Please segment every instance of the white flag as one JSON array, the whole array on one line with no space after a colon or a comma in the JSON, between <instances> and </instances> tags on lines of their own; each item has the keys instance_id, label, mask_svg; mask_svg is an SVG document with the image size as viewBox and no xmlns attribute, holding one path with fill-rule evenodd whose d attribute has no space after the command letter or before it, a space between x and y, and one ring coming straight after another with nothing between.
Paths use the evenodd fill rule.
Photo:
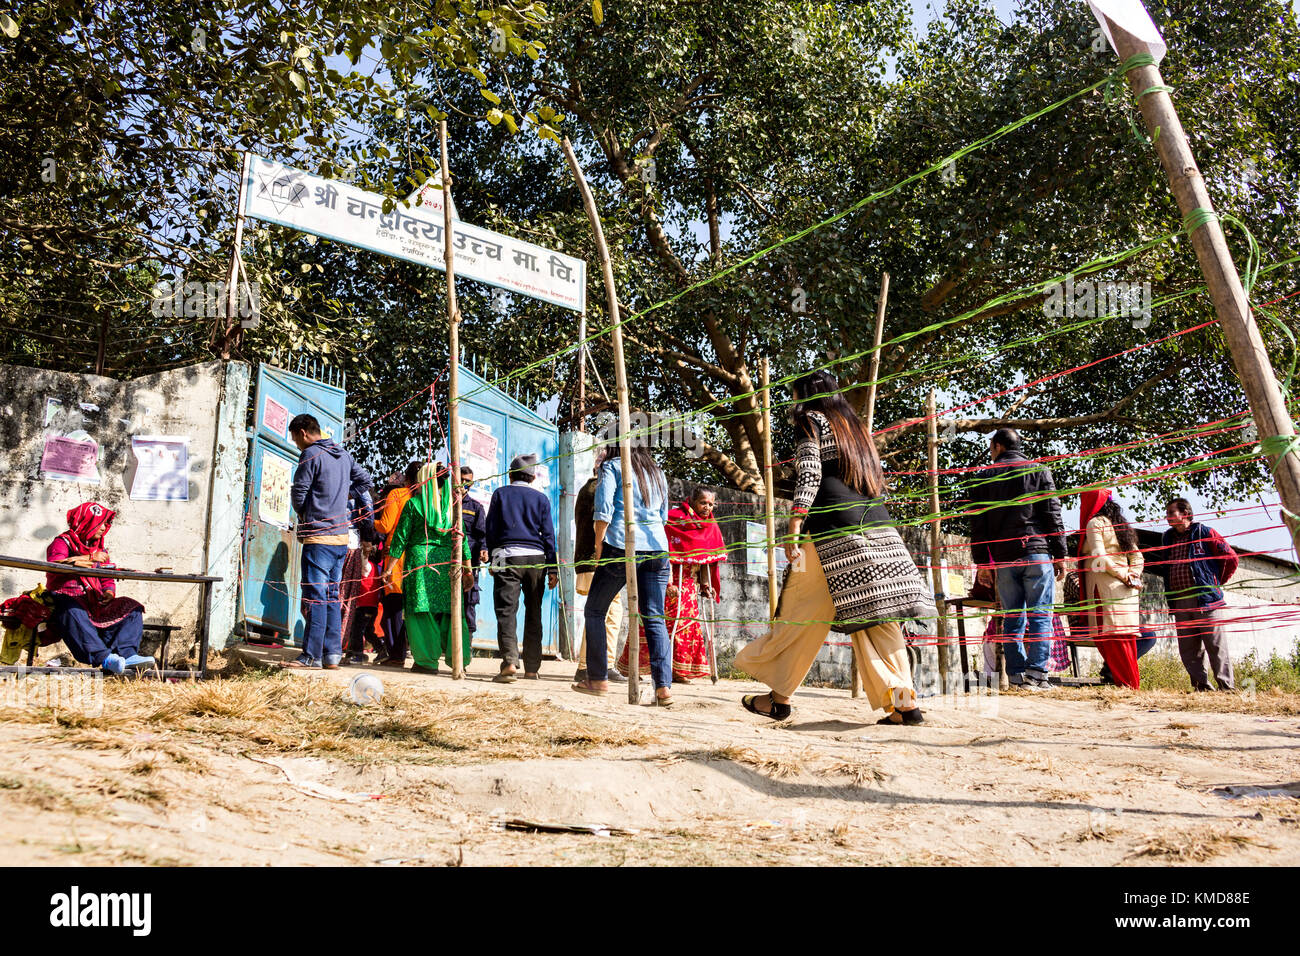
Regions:
<instances>
[{"instance_id":1,"label":"white flag","mask_svg":"<svg viewBox=\"0 0 1300 956\"><path fill-rule=\"evenodd\" d=\"M440 172L431 177L406 199L412 208L417 207L426 212L439 214L443 213L443 198L445 194L442 186ZM451 203L451 213L453 220L459 220L458 214L453 197Z\"/></svg>"},{"instance_id":2,"label":"white flag","mask_svg":"<svg viewBox=\"0 0 1300 956\"><path fill-rule=\"evenodd\" d=\"M1167 49L1165 41L1140 0L1086 0L1113 50L1117 48L1111 34L1109 20L1136 38L1144 50L1153 56L1157 64L1163 59Z\"/></svg>"}]
</instances>

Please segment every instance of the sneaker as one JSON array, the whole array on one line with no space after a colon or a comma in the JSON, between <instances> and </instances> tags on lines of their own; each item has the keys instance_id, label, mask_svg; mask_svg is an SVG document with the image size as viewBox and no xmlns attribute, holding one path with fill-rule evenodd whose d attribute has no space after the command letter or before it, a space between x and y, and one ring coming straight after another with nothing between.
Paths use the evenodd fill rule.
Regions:
<instances>
[{"instance_id":1,"label":"sneaker","mask_svg":"<svg viewBox=\"0 0 1300 956\"><path fill-rule=\"evenodd\" d=\"M609 669L607 676L608 681L612 683L626 683L628 678L615 669Z\"/></svg>"},{"instance_id":2,"label":"sneaker","mask_svg":"<svg viewBox=\"0 0 1300 956\"><path fill-rule=\"evenodd\" d=\"M151 656L141 655L132 655L125 659L124 664L125 668L136 668L153 667L155 664L155 658Z\"/></svg>"},{"instance_id":3,"label":"sneaker","mask_svg":"<svg viewBox=\"0 0 1300 956\"><path fill-rule=\"evenodd\" d=\"M107 673L116 675L120 675L124 672L126 664L125 660L119 655L110 653L105 658L101 664L101 668Z\"/></svg>"}]
</instances>

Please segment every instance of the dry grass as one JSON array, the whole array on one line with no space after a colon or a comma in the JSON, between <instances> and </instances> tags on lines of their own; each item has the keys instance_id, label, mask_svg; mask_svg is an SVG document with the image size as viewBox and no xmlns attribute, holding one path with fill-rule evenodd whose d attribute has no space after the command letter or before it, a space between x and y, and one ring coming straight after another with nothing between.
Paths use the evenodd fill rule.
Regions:
<instances>
[{"instance_id":1,"label":"dry grass","mask_svg":"<svg viewBox=\"0 0 1300 956\"><path fill-rule=\"evenodd\" d=\"M389 687L379 704L359 708L344 696L345 690L329 682L300 680L263 673L196 683L114 682L105 686L101 714L64 709L26 708L6 711L3 716L14 721L62 728L64 738L76 744L104 749L160 751L182 763L191 760L183 744L202 740L208 747L214 738L241 749L296 753L323 752L346 759L369 761L399 759L409 762L460 763L484 760L579 756L604 747L642 746L658 741L650 734L518 697L499 695L460 696L402 686Z\"/></svg>"},{"instance_id":2,"label":"dry grass","mask_svg":"<svg viewBox=\"0 0 1300 956\"><path fill-rule=\"evenodd\" d=\"M1229 851L1247 846L1256 846L1272 849L1276 848L1243 834L1228 833L1206 827L1190 831L1175 831L1157 835L1134 848L1131 857L1153 857L1165 862L1203 862Z\"/></svg>"},{"instance_id":3,"label":"dry grass","mask_svg":"<svg viewBox=\"0 0 1300 956\"><path fill-rule=\"evenodd\" d=\"M710 750L705 757L710 760L726 760L747 765L764 775L776 779L782 779L800 775L805 769L802 756L762 754L750 748L733 746Z\"/></svg>"},{"instance_id":4,"label":"dry grass","mask_svg":"<svg viewBox=\"0 0 1300 956\"><path fill-rule=\"evenodd\" d=\"M861 761L841 760L816 770L819 776L840 776L849 777L855 786L863 786L876 783L881 783L887 779L887 775L877 767Z\"/></svg>"},{"instance_id":5,"label":"dry grass","mask_svg":"<svg viewBox=\"0 0 1300 956\"><path fill-rule=\"evenodd\" d=\"M1275 689L1250 694L1235 692L1200 692L1165 690L1148 690L1132 691L1125 688L1104 686L1077 689L1078 700L1094 700L1099 708L1108 709L1117 704L1128 704L1139 708L1172 711L1287 716L1300 715L1300 694L1288 693Z\"/></svg>"}]
</instances>

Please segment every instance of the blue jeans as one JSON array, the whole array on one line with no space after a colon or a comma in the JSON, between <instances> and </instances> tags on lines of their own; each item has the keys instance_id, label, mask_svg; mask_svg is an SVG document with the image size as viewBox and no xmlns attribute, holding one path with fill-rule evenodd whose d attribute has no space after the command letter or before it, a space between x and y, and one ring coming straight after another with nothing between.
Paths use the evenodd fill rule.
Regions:
<instances>
[{"instance_id":1,"label":"blue jeans","mask_svg":"<svg viewBox=\"0 0 1300 956\"><path fill-rule=\"evenodd\" d=\"M326 660L335 664L342 655L342 609L340 597L342 570L348 549L346 545L306 544L302 544L302 590L305 633L303 656L315 661Z\"/></svg>"},{"instance_id":2,"label":"blue jeans","mask_svg":"<svg viewBox=\"0 0 1300 956\"><path fill-rule=\"evenodd\" d=\"M1050 556L1045 554L1030 554L1020 561L997 569L997 588L1000 605L1004 613L1002 627L1007 672L1009 676L1032 672L1031 677L1046 679L1053 635L1051 614L1054 597L1054 571Z\"/></svg>"},{"instance_id":3,"label":"blue jeans","mask_svg":"<svg viewBox=\"0 0 1300 956\"><path fill-rule=\"evenodd\" d=\"M670 571L667 555L661 552L640 552L636 554L638 606L648 648L652 675L656 689L670 687L672 680L671 645L665 621L665 600ZM605 681L608 675L607 647L605 620L610 604L626 584L623 549L605 546L602 551L601 562L594 573L584 610L588 680Z\"/></svg>"}]
</instances>

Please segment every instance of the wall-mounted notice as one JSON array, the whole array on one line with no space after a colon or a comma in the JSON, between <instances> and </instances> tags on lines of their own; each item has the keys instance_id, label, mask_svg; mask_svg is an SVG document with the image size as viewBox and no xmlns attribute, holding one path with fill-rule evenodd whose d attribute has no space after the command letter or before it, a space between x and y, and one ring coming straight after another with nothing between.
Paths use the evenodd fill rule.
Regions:
<instances>
[{"instance_id":1,"label":"wall-mounted notice","mask_svg":"<svg viewBox=\"0 0 1300 956\"><path fill-rule=\"evenodd\" d=\"M485 505L489 504L493 490L503 484L504 480L499 476L497 460L499 443L488 425L473 420L462 418L460 423L461 465L470 468L475 477L475 484L470 492L471 496Z\"/></svg>"},{"instance_id":2,"label":"wall-mounted notice","mask_svg":"<svg viewBox=\"0 0 1300 956\"><path fill-rule=\"evenodd\" d=\"M288 409L267 395L264 402L263 415L263 426L277 436L283 438L287 437L287 429L289 418Z\"/></svg>"},{"instance_id":3,"label":"wall-mounted notice","mask_svg":"<svg viewBox=\"0 0 1300 956\"><path fill-rule=\"evenodd\" d=\"M98 444L93 440L80 440L59 436L45 437L40 467L42 478L100 484L101 480L97 467Z\"/></svg>"},{"instance_id":4,"label":"wall-mounted notice","mask_svg":"<svg viewBox=\"0 0 1300 956\"><path fill-rule=\"evenodd\" d=\"M290 493L294 463L268 452L263 456L258 497L258 517L261 521L287 529L291 522L291 504Z\"/></svg>"},{"instance_id":5,"label":"wall-mounted notice","mask_svg":"<svg viewBox=\"0 0 1300 956\"><path fill-rule=\"evenodd\" d=\"M767 538L765 522L746 522L746 534L747 540L746 559L747 563L746 574L753 576L767 578ZM783 547L776 547L776 561L778 577L783 573L789 562Z\"/></svg>"},{"instance_id":6,"label":"wall-mounted notice","mask_svg":"<svg viewBox=\"0 0 1300 956\"><path fill-rule=\"evenodd\" d=\"M138 436L132 436L132 452L136 460L136 467L130 491L131 500L178 501L189 501L188 462L188 436Z\"/></svg>"}]
</instances>

